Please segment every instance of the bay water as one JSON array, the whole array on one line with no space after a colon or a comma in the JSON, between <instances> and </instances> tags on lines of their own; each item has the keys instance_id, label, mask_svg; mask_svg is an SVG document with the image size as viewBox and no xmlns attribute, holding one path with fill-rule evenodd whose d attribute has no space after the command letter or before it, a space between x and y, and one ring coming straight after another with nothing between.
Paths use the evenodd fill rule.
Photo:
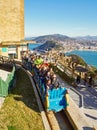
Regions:
<instances>
[{"instance_id":1,"label":"bay water","mask_svg":"<svg viewBox=\"0 0 97 130\"><path fill-rule=\"evenodd\" d=\"M27 49L32 50L41 45L42 45L42 43L38 43L30 44L29 42L28 47L29 48Z\"/></svg>"},{"instance_id":2,"label":"bay water","mask_svg":"<svg viewBox=\"0 0 97 130\"><path fill-rule=\"evenodd\" d=\"M86 50L73 50L75 51L68 52L67 55L70 54L75 54L79 56L84 59L85 62L89 65L93 66L97 68L97 51L92 51L88 50L90 51Z\"/></svg>"}]
</instances>

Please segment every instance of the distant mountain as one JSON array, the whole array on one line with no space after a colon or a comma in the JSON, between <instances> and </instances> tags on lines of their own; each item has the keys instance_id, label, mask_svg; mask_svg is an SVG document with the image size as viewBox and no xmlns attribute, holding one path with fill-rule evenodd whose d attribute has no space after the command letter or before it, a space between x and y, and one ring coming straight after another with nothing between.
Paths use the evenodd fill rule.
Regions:
<instances>
[{"instance_id":1,"label":"distant mountain","mask_svg":"<svg viewBox=\"0 0 97 130\"><path fill-rule=\"evenodd\" d=\"M35 37L26 37L25 40L33 40L37 42L38 43L45 43L47 41L52 41L59 42L63 42L67 40L78 40L78 41L82 40L93 41L91 40L96 41L97 41L97 36L91 36L89 35L85 36L71 37L65 35L57 34L49 34L51 35L46 35Z\"/></svg>"},{"instance_id":2,"label":"distant mountain","mask_svg":"<svg viewBox=\"0 0 97 130\"><path fill-rule=\"evenodd\" d=\"M93 40L95 41L96 40L97 42L97 36L93 36L87 35L88 36L84 36L74 37L78 40L90 40L88 41Z\"/></svg>"},{"instance_id":3,"label":"distant mountain","mask_svg":"<svg viewBox=\"0 0 97 130\"><path fill-rule=\"evenodd\" d=\"M37 43L45 43L47 41L53 41L57 42L64 41L67 39L69 39L69 37L65 35L57 34L51 34L53 35L48 35L40 36L34 39Z\"/></svg>"}]
</instances>

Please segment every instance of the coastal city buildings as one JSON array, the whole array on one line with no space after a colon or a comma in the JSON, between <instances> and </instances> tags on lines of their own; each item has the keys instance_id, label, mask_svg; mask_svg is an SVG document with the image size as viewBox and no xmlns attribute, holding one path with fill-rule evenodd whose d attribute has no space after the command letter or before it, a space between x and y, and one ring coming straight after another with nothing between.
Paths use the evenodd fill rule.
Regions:
<instances>
[{"instance_id":1,"label":"coastal city buildings","mask_svg":"<svg viewBox=\"0 0 97 130\"><path fill-rule=\"evenodd\" d=\"M92 50L97 51L97 41L85 40L83 40L79 41L81 40L77 40L71 39L73 40L68 39L70 40L66 40L63 42L64 41L60 41L60 44L63 44L63 46L66 50L65 49L66 52L74 50Z\"/></svg>"}]
</instances>

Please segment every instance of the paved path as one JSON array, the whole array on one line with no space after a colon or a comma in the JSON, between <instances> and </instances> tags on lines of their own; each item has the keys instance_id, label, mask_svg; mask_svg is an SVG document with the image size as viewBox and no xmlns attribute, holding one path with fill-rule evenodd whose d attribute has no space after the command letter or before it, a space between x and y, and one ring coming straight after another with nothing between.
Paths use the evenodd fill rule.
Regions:
<instances>
[{"instance_id":1,"label":"paved path","mask_svg":"<svg viewBox=\"0 0 97 130\"><path fill-rule=\"evenodd\" d=\"M83 85L83 83L79 84L78 87L74 88L75 91L73 91L69 88L73 88L73 87L69 85L58 76L59 79L61 83L63 83L65 86L66 87L70 90L69 91L70 96L74 101L76 103L81 111L81 112L85 114L88 121L91 125L93 128L93 126L97 126L97 88L88 87L88 85ZM81 102L79 94L81 94L83 98L83 107L80 108L81 107L79 107ZM78 91L78 95L77 93Z\"/></svg>"},{"instance_id":2,"label":"paved path","mask_svg":"<svg viewBox=\"0 0 97 130\"><path fill-rule=\"evenodd\" d=\"M83 109L80 110L86 115L88 121L91 125L92 126L96 126L97 128L97 88L88 87L88 85L84 86L83 84L84 88L83 86L82 88L80 84L77 89L83 96L84 105Z\"/></svg>"},{"instance_id":3,"label":"paved path","mask_svg":"<svg viewBox=\"0 0 97 130\"><path fill-rule=\"evenodd\" d=\"M80 92L83 96L83 101L84 105L83 103L84 106L82 107L89 109L97 109L97 97L91 93L91 89L90 91L86 88L88 87L79 87L75 89Z\"/></svg>"}]
</instances>

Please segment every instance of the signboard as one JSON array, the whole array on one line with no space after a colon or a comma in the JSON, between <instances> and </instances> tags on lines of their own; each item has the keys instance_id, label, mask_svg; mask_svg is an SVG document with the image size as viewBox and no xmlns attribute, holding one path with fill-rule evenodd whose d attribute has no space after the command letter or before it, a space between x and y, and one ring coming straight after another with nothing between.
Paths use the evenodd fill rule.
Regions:
<instances>
[{"instance_id":1,"label":"signboard","mask_svg":"<svg viewBox=\"0 0 97 130\"><path fill-rule=\"evenodd\" d=\"M2 48L2 52L7 52L7 48L3 47Z\"/></svg>"},{"instance_id":2,"label":"signboard","mask_svg":"<svg viewBox=\"0 0 97 130\"><path fill-rule=\"evenodd\" d=\"M16 48L8 48L8 54L16 54Z\"/></svg>"}]
</instances>

